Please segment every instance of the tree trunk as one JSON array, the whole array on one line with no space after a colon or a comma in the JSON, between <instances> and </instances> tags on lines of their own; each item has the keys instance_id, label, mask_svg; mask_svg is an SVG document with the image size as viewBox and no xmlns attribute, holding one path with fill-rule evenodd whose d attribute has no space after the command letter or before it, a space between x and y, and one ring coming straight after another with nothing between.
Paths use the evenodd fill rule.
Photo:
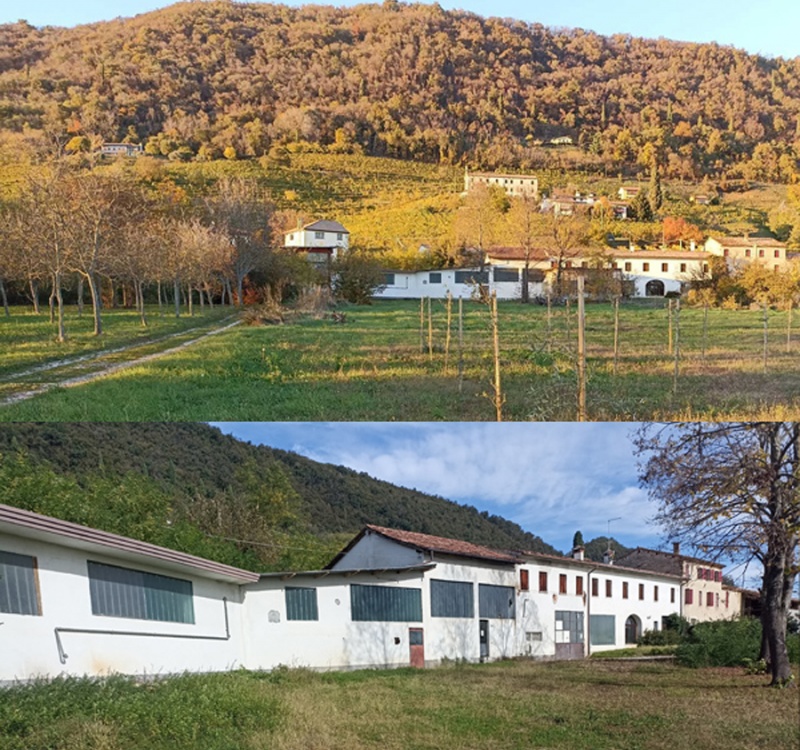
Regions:
<instances>
[{"instance_id":1,"label":"tree trunk","mask_svg":"<svg viewBox=\"0 0 800 750\"><path fill-rule=\"evenodd\" d=\"M501 375L500 356L499 333L497 301L496 292L493 291L491 298L491 310L493 345L494 373L494 380L493 384L495 397L496 421L503 422L503 404L504 400L501 388Z\"/></svg>"},{"instance_id":2,"label":"tree trunk","mask_svg":"<svg viewBox=\"0 0 800 750\"><path fill-rule=\"evenodd\" d=\"M39 293L38 284L32 279L29 280L30 295L34 310L34 314L38 315L40 314Z\"/></svg>"},{"instance_id":3,"label":"tree trunk","mask_svg":"<svg viewBox=\"0 0 800 750\"><path fill-rule=\"evenodd\" d=\"M162 314L162 308L163 304L162 297L162 288L160 279L157 283L157 296L158 306L159 318Z\"/></svg>"},{"instance_id":4,"label":"tree trunk","mask_svg":"<svg viewBox=\"0 0 800 750\"><path fill-rule=\"evenodd\" d=\"M58 326L57 341L62 342L66 341L66 337L64 319L64 309L61 285L61 276L59 272L53 275L53 289L52 294L57 305L57 318Z\"/></svg>"},{"instance_id":5,"label":"tree trunk","mask_svg":"<svg viewBox=\"0 0 800 750\"><path fill-rule=\"evenodd\" d=\"M93 333L96 337L102 334L102 328L101 305L100 292L96 280L92 274L88 272L85 277L89 284L94 322L94 328Z\"/></svg>"},{"instance_id":6,"label":"tree trunk","mask_svg":"<svg viewBox=\"0 0 800 750\"><path fill-rule=\"evenodd\" d=\"M178 318L180 317L180 289L179 280L176 276L173 283L174 300L175 312L175 317Z\"/></svg>"},{"instance_id":7,"label":"tree trunk","mask_svg":"<svg viewBox=\"0 0 800 750\"><path fill-rule=\"evenodd\" d=\"M82 276L79 276L78 280L77 293L77 302L78 318L82 317L84 304L84 280Z\"/></svg>"},{"instance_id":8,"label":"tree trunk","mask_svg":"<svg viewBox=\"0 0 800 750\"><path fill-rule=\"evenodd\" d=\"M55 280L52 285L48 302L49 306L49 313L50 323L54 324L56 319L55 312L55 300L56 296L55 285Z\"/></svg>"},{"instance_id":9,"label":"tree trunk","mask_svg":"<svg viewBox=\"0 0 800 750\"><path fill-rule=\"evenodd\" d=\"M198 285L198 288L197 288L200 305L200 310L202 315L204 312L205 302L203 293L203 289L202 285Z\"/></svg>"},{"instance_id":10,"label":"tree trunk","mask_svg":"<svg viewBox=\"0 0 800 750\"><path fill-rule=\"evenodd\" d=\"M139 296L139 300L140 306L139 308L141 325L144 327L148 327L148 322L146 316L144 301L143 290L144 286L144 282L140 281L136 282L136 286Z\"/></svg>"},{"instance_id":11,"label":"tree trunk","mask_svg":"<svg viewBox=\"0 0 800 750\"><path fill-rule=\"evenodd\" d=\"M237 299L238 307L241 308L243 307L243 286L244 276L237 276Z\"/></svg>"},{"instance_id":12,"label":"tree trunk","mask_svg":"<svg viewBox=\"0 0 800 750\"><path fill-rule=\"evenodd\" d=\"M188 311L190 317L194 316L193 301L193 293L191 284L187 284L187 289L186 287L187 295Z\"/></svg>"},{"instance_id":13,"label":"tree trunk","mask_svg":"<svg viewBox=\"0 0 800 750\"><path fill-rule=\"evenodd\" d=\"M528 257L526 257L522 275L521 301L524 305L530 302L529 282L529 274L530 262Z\"/></svg>"},{"instance_id":14,"label":"tree trunk","mask_svg":"<svg viewBox=\"0 0 800 750\"><path fill-rule=\"evenodd\" d=\"M10 317L10 313L6 291L4 283L2 279L0 279L0 296L2 296L3 305L5 317Z\"/></svg>"},{"instance_id":15,"label":"tree trunk","mask_svg":"<svg viewBox=\"0 0 800 750\"><path fill-rule=\"evenodd\" d=\"M785 569L789 567L790 561L782 559L783 555L780 560L767 560L764 566L763 583L764 599L762 609L762 625L769 666L773 685L784 685L791 679L792 672L786 645L786 635L788 606L791 596L791 583L785 575Z\"/></svg>"}]
</instances>

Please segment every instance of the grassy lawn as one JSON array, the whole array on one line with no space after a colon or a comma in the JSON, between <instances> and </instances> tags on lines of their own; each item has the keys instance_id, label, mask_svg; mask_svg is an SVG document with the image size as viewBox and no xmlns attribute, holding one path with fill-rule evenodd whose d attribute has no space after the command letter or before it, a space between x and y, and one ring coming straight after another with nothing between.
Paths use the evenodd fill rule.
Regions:
<instances>
[{"instance_id":1,"label":"grassy lawn","mask_svg":"<svg viewBox=\"0 0 800 750\"><path fill-rule=\"evenodd\" d=\"M93 335L93 323L90 310L79 316L76 308L68 308L66 318L67 341L59 344L55 339L56 329L46 314L36 315L26 309L14 308L11 317L0 316L0 397L40 384L88 373L108 365L175 346L181 342L195 337L221 324L234 313L228 308L207 309L201 314L177 318L165 307L163 317L155 307L147 311L148 326L143 328L137 313L132 310L105 310L103 316L104 333L99 337Z\"/></svg>"},{"instance_id":2,"label":"grassy lawn","mask_svg":"<svg viewBox=\"0 0 800 750\"><path fill-rule=\"evenodd\" d=\"M347 307L347 322L342 325L325 318L300 318L281 326L240 326L182 351L79 387L56 389L27 401L0 408L0 420L20 421L191 420L424 420L477 421L495 419L491 393L493 364L487 307L472 302L465 304L463 376L459 390L455 321L448 362L445 369L446 312L444 302L433 303L433 355L427 352L427 325L421 351L418 302L381 301L370 307ZM674 358L668 353L668 316L663 304L633 303L622 308L618 373L613 373L613 314L609 304L594 304L587 307L588 389L589 418L596 420L797 418L800 413L800 384L796 372L800 340L786 353L785 313L771 312L767 373L763 372L761 311L710 310L705 360L702 356L702 309L681 310L680 357L677 390L673 395ZM572 420L575 416L575 310L554 309L548 326L546 308L509 302L499 305L505 419ZM64 353L42 335L43 322L35 321L39 344L18 346L26 353L11 355L15 368ZM115 333L115 315L109 315L108 345L141 336L134 319L120 312L119 330ZM66 354L95 347L100 343L76 332ZM153 319L162 326L198 326L198 319ZM25 337L12 318L0 330L17 341ZM7 380L0 387L10 391L20 386ZM0 373L13 368L0 356Z\"/></svg>"},{"instance_id":3,"label":"grassy lawn","mask_svg":"<svg viewBox=\"0 0 800 750\"><path fill-rule=\"evenodd\" d=\"M104 683L74 680L11 689L0 694L0 747L4 750L128 750L238 750L284 750L381 748L385 750L561 748L573 750L691 748L695 750L769 747L778 750L796 748L800 735L797 722L797 690L766 689L764 677L746 676L741 669L691 670L670 665L609 662L533 663L523 661L469 666L449 666L423 671L404 670L317 674L301 670L179 677L142 685L119 677Z\"/></svg>"}]
</instances>

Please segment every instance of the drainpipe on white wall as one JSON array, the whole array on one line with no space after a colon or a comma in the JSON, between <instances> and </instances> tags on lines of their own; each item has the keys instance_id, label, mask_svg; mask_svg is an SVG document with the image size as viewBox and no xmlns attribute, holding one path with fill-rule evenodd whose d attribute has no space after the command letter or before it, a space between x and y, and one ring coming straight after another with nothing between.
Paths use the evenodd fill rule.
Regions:
<instances>
[{"instance_id":1,"label":"drainpipe on white wall","mask_svg":"<svg viewBox=\"0 0 800 750\"><path fill-rule=\"evenodd\" d=\"M595 567L588 571L587 575L586 598L587 596L586 613L586 624L585 628L586 650L586 655L588 659L591 655L591 635L590 631L591 601L591 575L599 568Z\"/></svg>"}]
</instances>

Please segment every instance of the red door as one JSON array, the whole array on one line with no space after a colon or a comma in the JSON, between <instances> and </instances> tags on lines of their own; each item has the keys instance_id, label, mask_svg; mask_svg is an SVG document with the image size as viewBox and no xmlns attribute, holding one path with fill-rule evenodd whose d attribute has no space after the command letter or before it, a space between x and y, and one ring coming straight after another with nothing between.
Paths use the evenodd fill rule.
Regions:
<instances>
[{"instance_id":1,"label":"red door","mask_svg":"<svg viewBox=\"0 0 800 750\"><path fill-rule=\"evenodd\" d=\"M424 668L424 646L423 629L419 628L409 628L410 659L410 666L417 668Z\"/></svg>"}]
</instances>

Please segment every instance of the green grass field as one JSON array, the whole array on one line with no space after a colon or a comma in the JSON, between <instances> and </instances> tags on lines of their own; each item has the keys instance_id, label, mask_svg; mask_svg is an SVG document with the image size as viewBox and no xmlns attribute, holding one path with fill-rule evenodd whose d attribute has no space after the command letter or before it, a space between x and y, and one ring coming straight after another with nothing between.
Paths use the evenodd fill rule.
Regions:
<instances>
[{"instance_id":1,"label":"green grass field","mask_svg":"<svg viewBox=\"0 0 800 750\"><path fill-rule=\"evenodd\" d=\"M671 750L690 747L694 750L769 748L784 750L798 747L797 690L767 689L764 676L747 676L739 668L691 670L661 663L588 662L534 663L520 661L415 671L410 669L319 674L301 670L178 677L144 684L118 677L104 683L77 679L0 691L0 747L4 750L241 750L359 750L366 747L387 750L527 750L531 748L582 750Z\"/></svg>"},{"instance_id":2,"label":"green grass field","mask_svg":"<svg viewBox=\"0 0 800 750\"><path fill-rule=\"evenodd\" d=\"M488 308L475 302L465 304L463 362L463 378L459 382L457 337L454 311L449 355L445 363L446 315L444 302L433 301L433 354L428 353L427 322L421 347L419 302L383 301L369 307L345 307L347 322L340 325L325 317L298 317L280 326L239 326L181 351L84 385L51 391L23 402L0 407L0 420L27 421L268 420L331 421L449 420L493 420L492 386L493 365ZM588 418L598 420L797 418L800 413L799 340L786 353L786 313L770 312L767 371L763 369L761 311L709 310L706 353L703 359L702 309L683 309L680 316L680 355L676 390L673 394L674 357L668 353L668 321L664 303L630 303L621 310L620 351L617 374L613 373L613 313L609 303L587 306ZM505 420L572 420L576 418L575 309L554 308L549 326L545 307L508 302L500 304L500 331ZM31 377L15 380L13 372L37 361L62 356L62 347L47 340L48 323L43 318L24 333L35 345L22 344L23 334L14 320L0 324L0 335L10 337L11 345L0 358L1 392L5 397L28 386ZM205 318L162 319L164 327L219 323L207 314ZM135 335L131 323L119 320L119 340ZM75 337L69 347L92 347L98 343ZM110 321L108 343L116 342ZM214 317L229 311L215 310Z\"/></svg>"}]
</instances>

